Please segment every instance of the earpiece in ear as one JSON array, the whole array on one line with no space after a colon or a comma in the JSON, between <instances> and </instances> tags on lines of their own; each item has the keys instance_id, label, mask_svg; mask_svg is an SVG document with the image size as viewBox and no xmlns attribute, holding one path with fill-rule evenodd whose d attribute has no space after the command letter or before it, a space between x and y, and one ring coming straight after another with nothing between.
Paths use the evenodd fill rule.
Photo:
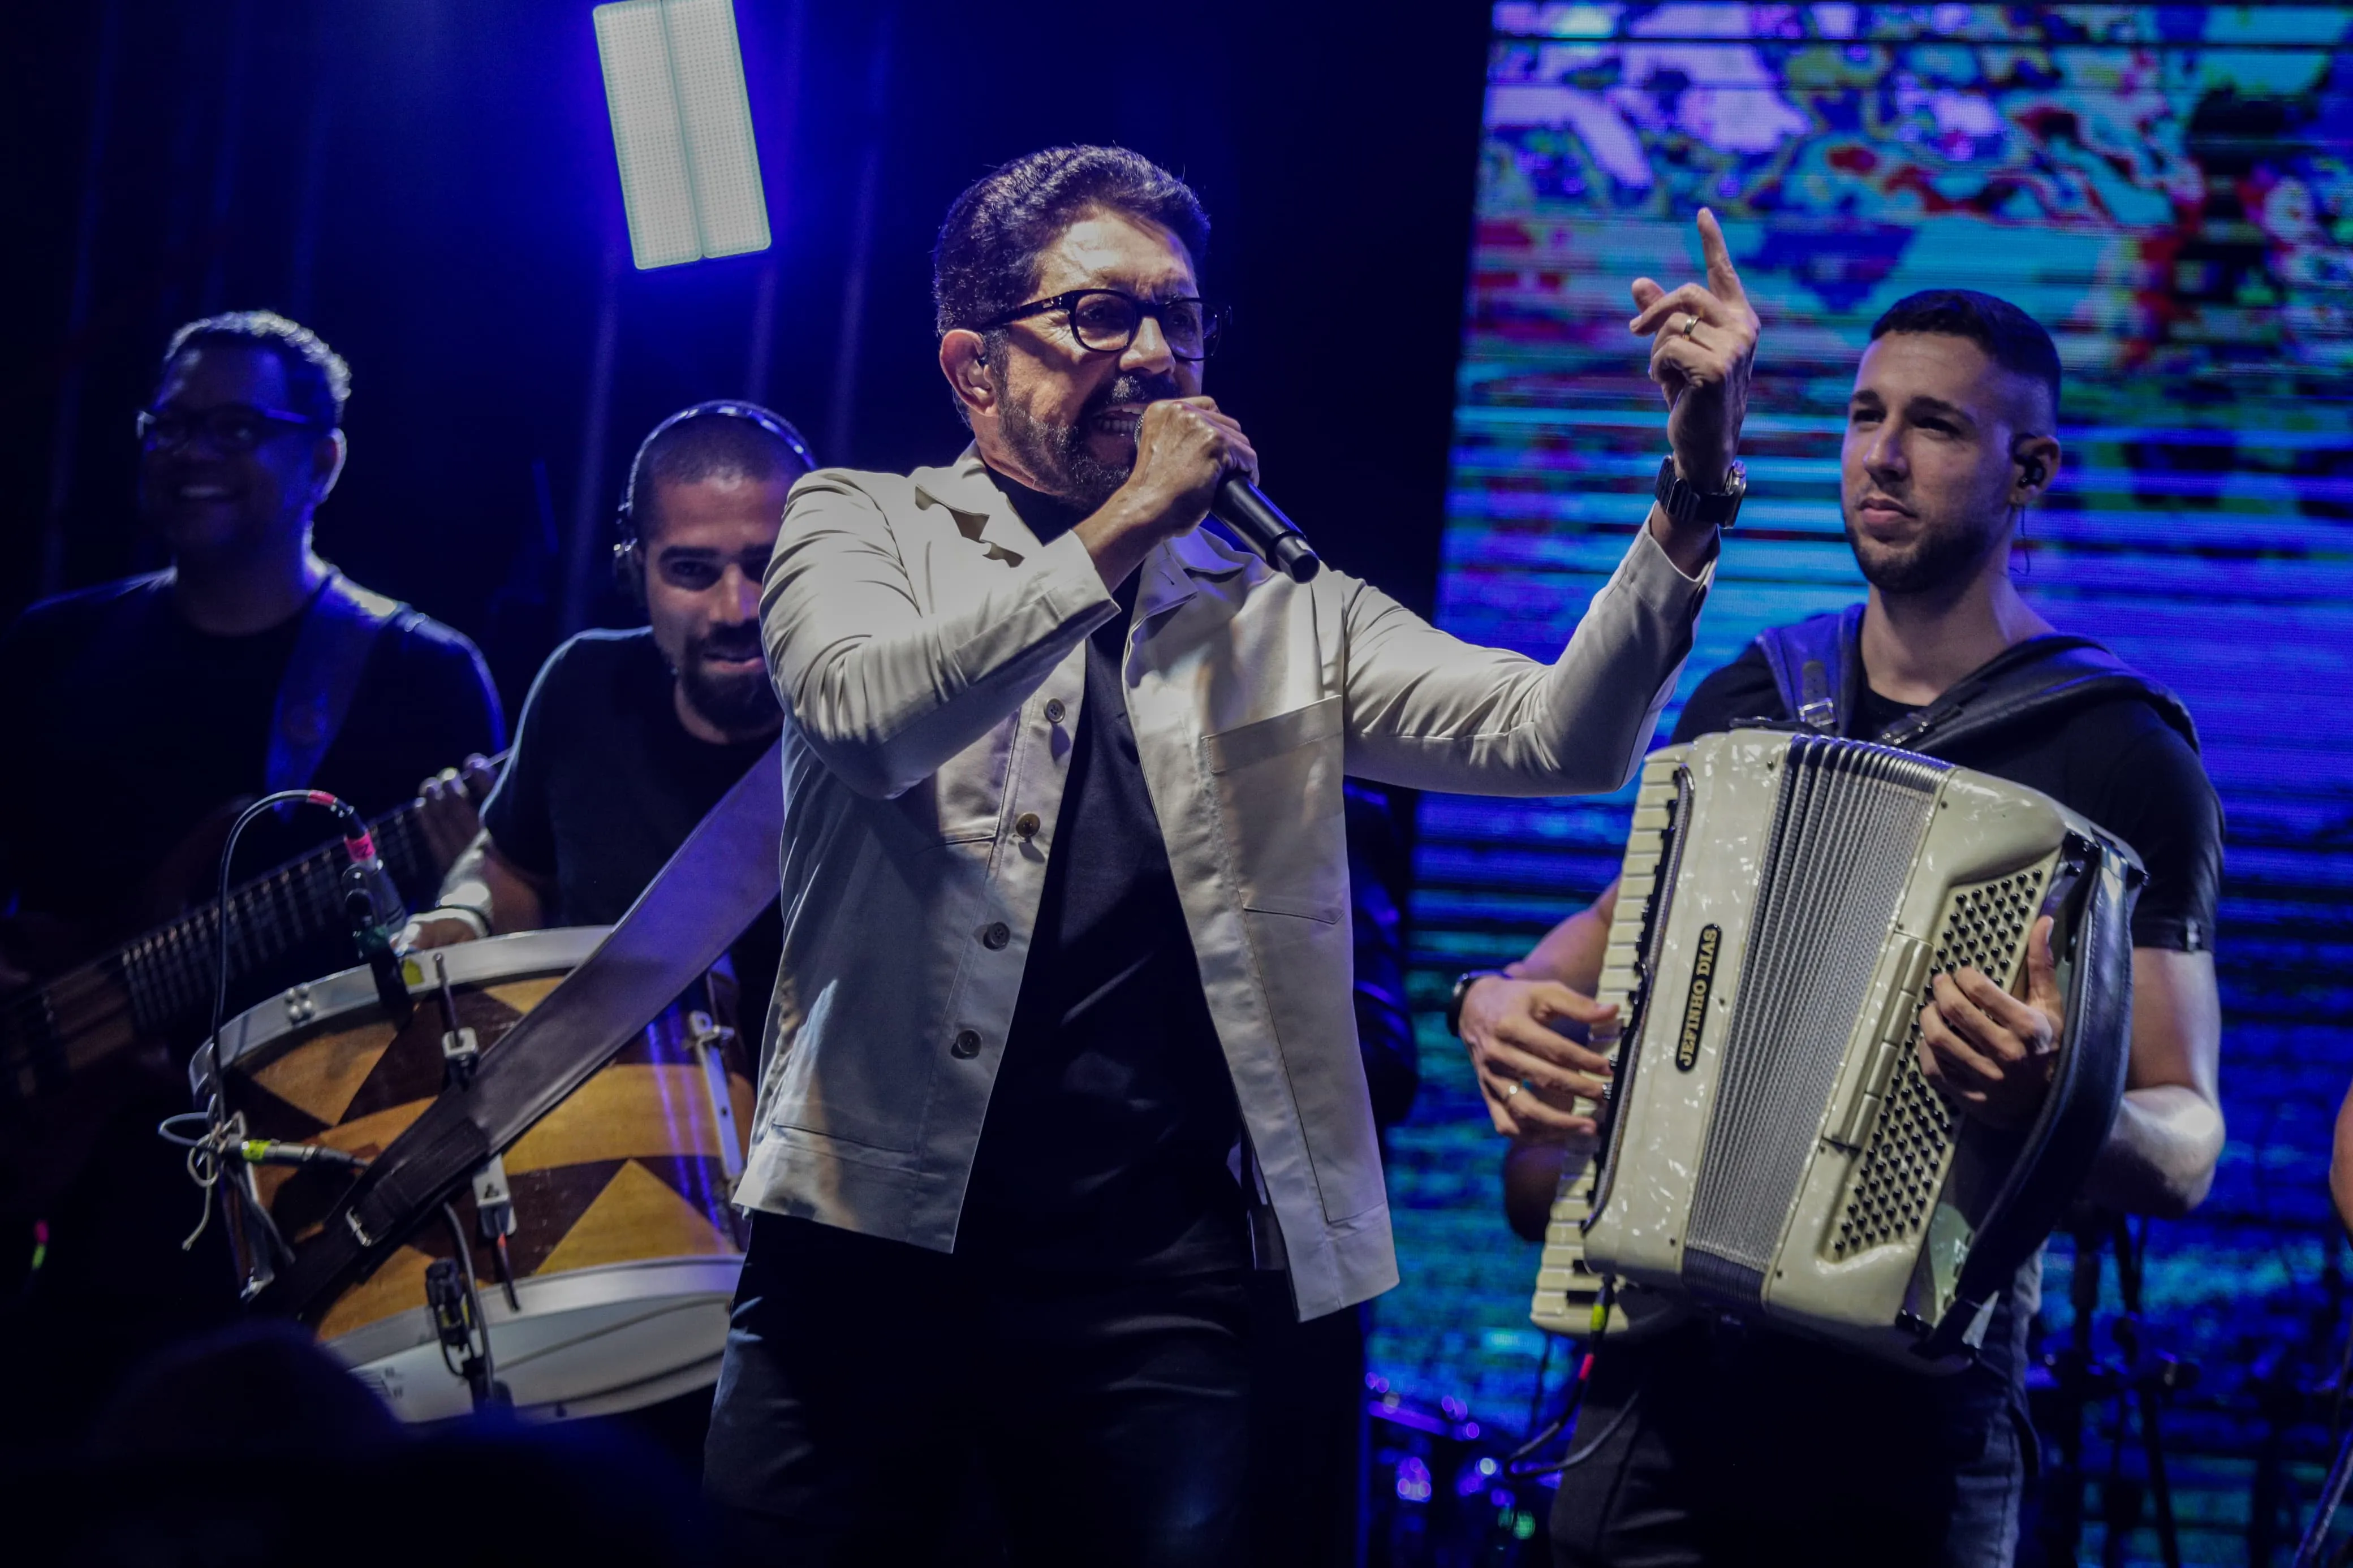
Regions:
<instances>
[{"instance_id":1,"label":"earpiece in ear","mask_svg":"<svg viewBox=\"0 0 2353 1568\"><path fill-rule=\"evenodd\" d=\"M2031 458L2022 460L2021 467L2024 482L2040 487L2046 479L2046 468L2042 460Z\"/></svg>"}]
</instances>

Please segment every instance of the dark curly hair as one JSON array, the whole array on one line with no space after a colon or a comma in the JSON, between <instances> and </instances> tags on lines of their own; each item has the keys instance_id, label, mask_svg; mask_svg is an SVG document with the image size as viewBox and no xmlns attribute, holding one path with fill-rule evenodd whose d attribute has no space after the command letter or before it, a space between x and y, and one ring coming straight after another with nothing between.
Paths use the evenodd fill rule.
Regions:
<instances>
[{"instance_id":1,"label":"dark curly hair","mask_svg":"<svg viewBox=\"0 0 2353 1568\"><path fill-rule=\"evenodd\" d=\"M1102 208L1154 222L1177 236L1199 267L1208 242L1209 221L1197 195L1184 181L1138 153L1121 147L1080 145L1050 148L1010 161L969 185L951 205L933 252L936 332L972 327L1025 301L1036 282L1039 258L1064 230L1091 209Z\"/></svg>"},{"instance_id":2,"label":"dark curly hair","mask_svg":"<svg viewBox=\"0 0 2353 1568\"><path fill-rule=\"evenodd\" d=\"M1890 306L1873 325L1869 337L1874 342L1889 332L1938 334L1963 337L1976 342L1994 363L2011 373L2042 383L2048 390L2054 420L2060 405L2063 366L2050 332L2017 306L1992 295L1968 289L1930 289L1908 295Z\"/></svg>"},{"instance_id":3,"label":"dark curly hair","mask_svg":"<svg viewBox=\"0 0 2353 1568\"><path fill-rule=\"evenodd\" d=\"M269 352L281 362L292 409L323 427L339 427L352 384L348 363L311 330L269 310L222 313L188 322L174 332L164 354L158 377L169 374L172 365L185 350L194 345L216 342L240 342Z\"/></svg>"}]
</instances>

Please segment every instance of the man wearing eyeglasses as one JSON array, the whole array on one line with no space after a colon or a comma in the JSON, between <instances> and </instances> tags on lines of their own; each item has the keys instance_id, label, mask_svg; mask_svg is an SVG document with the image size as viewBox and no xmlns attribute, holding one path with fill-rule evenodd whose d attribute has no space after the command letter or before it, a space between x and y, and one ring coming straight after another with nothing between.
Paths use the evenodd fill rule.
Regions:
<instances>
[{"instance_id":1,"label":"man wearing eyeglasses","mask_svg":"<svg viewBox=\"0 0 2353 1568\"><path fill-rule=\"evenodd\" d=\"M1616 788L1633 770L1680 664L1741 479L1733 459L1757 330L1712 219L1703 218L1710 286L1636 283L1634 321L1672 405L1662 500L1556 663L1461 644L1341 572L1296 584L1202 522L1217 482L1259 466L1242 426L1202 392L1219 316L1200 296L1207 216L1182 181L1125 150L1073 146L1022 157L978 181L950 209L934 257L940 365L974 442L955 462L902 476L823 469L796 485L762 595L768 667L787 712L784 948L742 1201L756 1212L706 1456L709 1492L785 1561L940 1562L946 1552L913 1475L976 1476L1024 1563L1213 1563L1232 1551L1247 1448L1246 1271L1282 1268L1303 1320L1366 1300L1397 1281L1374 1121L1352 1020L1342 773L1419 788L1548 795Z\"/></svg>"},{"instance_id":2,"label":"man wearing eyeglasses","mask_svg":"<svg viewBox=\"0 0 2353 1568\"><path fill-rule=\"evenodd\" d=\"M192 321L172 336L153 402L138 417L138 509L172 556L168 569L37 604L0 637L0 728L9 763L0 773L0 910L11 912L0 942L0 994L131 939L212 892L222 834L235 805L275 787L322 787L373 816L412 799L417 779L472 752L500 750L503 719L480 656L463 637L405 606L352 585L312 549L312 517L342 474L348 367L314 332L269 312L244 312ZM106 1370L169 1332L235 1306L225 1259L181 1251L191 1197L177 1155L152 1135L157 1116L187 1109L184 1061L194 1038L151 1039L148 1058L105 1064L128 1089L85 1179L47 1216L26 1214L19 1193L0 1194L0 1251L12 1276L35 1252L18 1227L46 1216L52 1243L28 1294L10 1277L0 1290L45 1312L41 1363L69 1380L61 1391L37 1373L14 1384L53 1442L60 1421L104 1393ZM239 843L235 876L247 879L333 837L321 816L260 819ZM333 931L231 994L231 1007L355 962L348 935Z\"/></svg>"}]
</instances>

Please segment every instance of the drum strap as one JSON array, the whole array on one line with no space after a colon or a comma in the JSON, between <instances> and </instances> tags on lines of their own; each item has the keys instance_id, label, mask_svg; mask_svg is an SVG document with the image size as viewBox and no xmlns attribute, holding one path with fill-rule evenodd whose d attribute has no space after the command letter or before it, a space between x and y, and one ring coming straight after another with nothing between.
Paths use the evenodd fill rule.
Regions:
<instances>
[{"instance_id":1,"label":"drum strap","mask_svg":"<svg viewBox=\"0 0 2353 1568\"><path fill-rule=\"evenodd\" d=\"M257 1308L297 1318L316 1318L352 1277L377 1264L493 1155L503 1152L630 1041L713 963L777 893L784 801L779 746L772 745L707 816L585 963L488 1051L469 1085L449 1089L392 1142L326 1217L322 1230L256 1300Z\"/></svg>"}]
</instances>

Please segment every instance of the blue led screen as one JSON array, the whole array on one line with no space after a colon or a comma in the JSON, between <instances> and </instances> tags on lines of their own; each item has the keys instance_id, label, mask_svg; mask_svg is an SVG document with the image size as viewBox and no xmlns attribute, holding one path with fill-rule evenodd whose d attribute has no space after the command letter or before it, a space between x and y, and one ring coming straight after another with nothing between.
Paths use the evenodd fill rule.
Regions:
<instances>
[{"instance_id":1,"label":"blue led screen","mask_svg":"<svg viewBox=\"0 0 2353 1568\"><path fill-rule=\"evenodd\" d=\"M1690 215L1704 203L1719 214L1766 331L1745 447L1753 492L1722 562L1682 695L1764 627L1862 597L1837 516L1836 464L1843 402L1871 320L1905 292L1959 285L2002 294L2051 327L2065 362L2064 472L2013 565L2021 588L2060 629L2095 636L2187 698L2230 822L2220 941L2229 1144L2212 1196L2189 1220L2151 1226L2147 1289L2154 1337L2203 1374L2167 1414L2166 1435L2191 1560L2242 1562L2256 1458L2274 1431L2263 1379L2317 1382L2334 1368L2342 1252L2325 1209L2327 1131L2353 1066L2353 9L2316 7L1501 5L1494 8L1475 237L1459 379L1439 619L1461 636L1553 657L1625 546L1664 447L1662 411L1626 325L1630 279L1702 276ZM1520 1426L1544 1344L1525 1316L1535 1257L1500 1219L1497 1142L1440 1013L1455 972L1510 960L1612 877L1630 805L1624 797L1581 802L1427 797L1420 805L1413 980L1427 1088L1391 1150L1405 1284L1378 1305L1374 1369L1403 1395ZM2282 1429L2300 1495L2314 1491L2326 1430L2295 1415ZM2046 1278L2044 1328L2065 1331L2069 1255L2054 1244ZM2112 1406L2094 1421L2093 1467L2105 1469Z\"/></svg>"}]
</instances>

